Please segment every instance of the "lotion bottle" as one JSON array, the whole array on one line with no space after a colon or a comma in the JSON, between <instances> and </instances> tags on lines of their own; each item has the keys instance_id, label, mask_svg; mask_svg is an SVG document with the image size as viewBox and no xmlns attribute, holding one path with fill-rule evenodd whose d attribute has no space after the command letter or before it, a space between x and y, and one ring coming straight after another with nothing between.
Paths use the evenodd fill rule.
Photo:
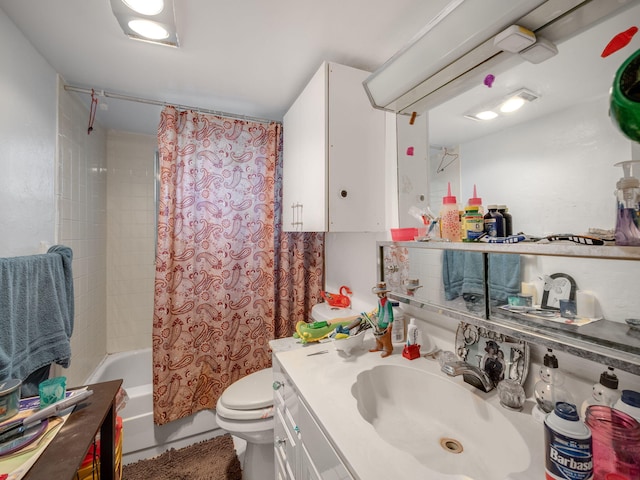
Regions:
<instances>
[{"instance_id":1,"label":"lotion bottle","mask_svg":"<svg viewBox=\"0 0 640 480\"><path fill-rule=\"evenodd\" d=\"M405 339L406 331L404 315L403 311L399 307L399 302L392 302L393 314L394 320L392 324L391 338L393 343L404 343Z\"/></svg>"},{"instance_id":2,"label":"lotion bottle","mask_svg":"<svg viewBox=\"0 0 640 480\"><path fill-rule=\"evenodd\" d=\"M415 318L411 318L408 325L407 330L407 345L420 345L420 334Z\"/></svg>"}]
</instances>

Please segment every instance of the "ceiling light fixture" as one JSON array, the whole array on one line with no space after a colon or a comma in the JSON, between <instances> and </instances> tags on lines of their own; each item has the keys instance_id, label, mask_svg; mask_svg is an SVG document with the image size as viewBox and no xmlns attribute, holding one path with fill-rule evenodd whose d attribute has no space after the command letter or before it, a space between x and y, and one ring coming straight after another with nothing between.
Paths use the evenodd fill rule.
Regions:
<instances>
[{"instance_id":1,"label":"ceiling light fixture","mask_svg":"<svg viewBox=\"0 0 640 480\"><path fill-rule=\"evenodd\" d=\"M502 115L513 113L523 107L526 103L531 102L539 98L540 96L525 88L521 88L489 106L486 104L464 115L464 117L474 120L480 120L484 121L494 119Z\"/></svg>"},{"instance_id":2,"label":"ceiling light fixture","mask_svg":"<svg viewBox=\"0 0 640 480\"><path fill-rule=\"evenodd\" d=\"M135 19L128 22L128 26L135 32L141 36L153 40L162 40L169 37L169 32L161 25L153 21L142 19Z\"/></svg>"},{"instance_id":3,"label":"ceiling light fixture","mask_svg":"<svg viewBox=\"0 0 640 480\"><path fill-rule=\"evenodd\" d=\"M110 0L113 13L125 35L132 39L169 46L178 47L179 45L176 27L174 7L174 0Z\"/></svg>"},{"instance_id":4,"label":"ceiling light fixture","mask_svg":"<svg viewBox=\"0 0 640 480\"><path fill-rule=\"evenodd\" d=\"M122 0L123 3L132 10L143 15L156 15L162 12L164 5L164 0Z\"/></svg>"}]
</instances>

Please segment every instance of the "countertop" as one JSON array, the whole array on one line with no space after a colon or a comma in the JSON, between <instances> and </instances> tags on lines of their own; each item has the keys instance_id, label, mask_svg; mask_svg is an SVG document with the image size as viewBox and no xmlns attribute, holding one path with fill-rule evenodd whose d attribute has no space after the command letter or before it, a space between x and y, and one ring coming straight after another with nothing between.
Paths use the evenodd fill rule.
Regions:
<instances>
[{"instance_id":1,"label":"countertop","mask_svg":"<svg viewBox=\"0 0 640 480\"><path fill-rule=\"evenodd\" d=\"M422 357L410 361L401 355L402 345L396 345L391 356L382 359L379 352L369 352L376 342L368 331L362 350L354 353L351 357L341 357L331 343L315 343L302 346L291 339L273 340L270 344L274 353L284 369L299 389L299 393L310 408L317 421L354 478L368 480L399 478L414 479L432 478L458 480L489 480L459 475L446 475L427 468L410 454L395 447L381 438L372 425L363 419L358 410L356 398L352 394L352 387L359 373L379 365L398 365L421 370L448 378L441 370L437 360ZM531 412L534 402L528 400L523 411L513 412L500 406L496 390L484 393L465 383L460 376L449 380L460 385L498 409L508 419L514 422L529 447L531 459L528 470L509 476L508 480L538 480L544 477L544 431L543 424L533 419ZM425 412L429 407L429 398L424 398ZM329 350L326 354L308 355L323 350ZM407 396L412 394L411 385L407 385ZM487 439L493 434L488 431Z\"/></svg>"}]
</instances>

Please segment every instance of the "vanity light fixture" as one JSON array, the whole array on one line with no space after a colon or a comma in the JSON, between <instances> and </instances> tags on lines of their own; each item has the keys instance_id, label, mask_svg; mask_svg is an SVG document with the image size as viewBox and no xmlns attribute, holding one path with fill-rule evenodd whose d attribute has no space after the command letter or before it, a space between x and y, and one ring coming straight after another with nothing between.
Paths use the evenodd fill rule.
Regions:
<instances>
[{"instance_id":1,"label":"vanity light fixture","mask_svg":"<svg viewBox=\"0 0 640 480\"><path fill-rule=\"evenodd\" d=\"M131 39L175 47L179 46L175 19L174 0L110 0L113 13L124 33Z\"/></svg>"},{"instance_id":2,"label":"vanity light fixture","mask_svg":"<svg viewBox=\"0 0 640 480\"><path fill-rule=\"evenodd\" d=\"M482 121L491 120L503 115L509 114L518 110L526 104L540 97L527 88L521 88L488 107L486 104L482 107L477 108L464 115L465 118Z\"/></svg>"}]
</instances>

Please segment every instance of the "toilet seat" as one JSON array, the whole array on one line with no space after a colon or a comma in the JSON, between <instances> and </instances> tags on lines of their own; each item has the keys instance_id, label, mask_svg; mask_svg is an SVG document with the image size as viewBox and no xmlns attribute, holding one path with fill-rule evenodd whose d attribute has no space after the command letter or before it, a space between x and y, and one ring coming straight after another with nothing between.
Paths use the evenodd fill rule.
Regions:
<instances>
[{"instance_id":1,"label":"toilet seat","mask_svg":"<svg viewBox=\"0 0 640 480\"><path fill-rule=\"evenodd\" d=\"M273 416L273 392L272 388L273 378L273 373L272 368L267 368L251 374L235 382L226 389L218 400L216 408L218 414L223 417L232 420L253 420L266 419Z\"/></svg>"}]
</instances>

